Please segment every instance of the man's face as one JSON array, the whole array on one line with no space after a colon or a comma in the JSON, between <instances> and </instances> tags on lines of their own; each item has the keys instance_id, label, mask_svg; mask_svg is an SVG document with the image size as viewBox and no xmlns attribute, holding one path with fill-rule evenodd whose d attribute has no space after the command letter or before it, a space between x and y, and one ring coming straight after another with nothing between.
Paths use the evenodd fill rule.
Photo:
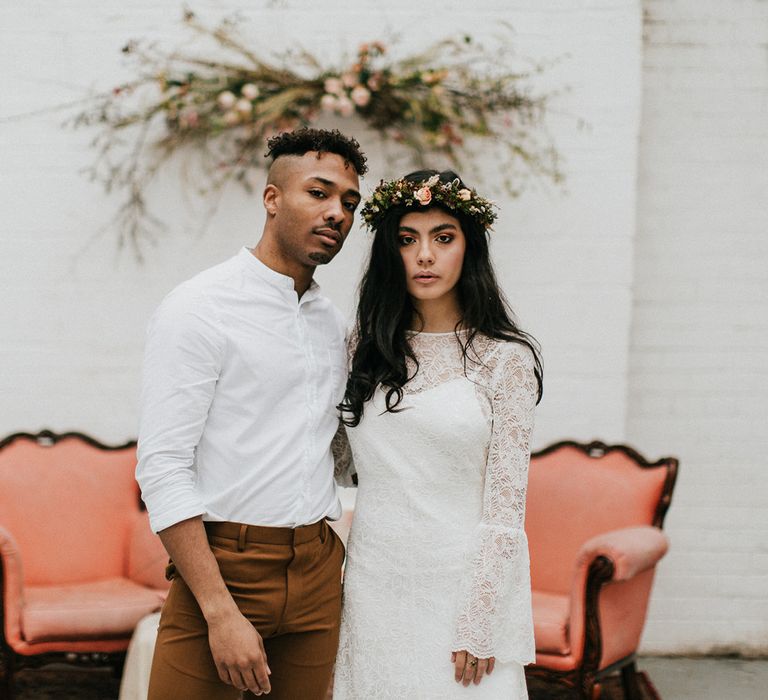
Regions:
<instances>
[{"instance_id":1,"label":"man's face","mask_svg":"<svg viewBox=\"0 0 768 700\"><path fill-rule=\"evenodd\" d=\"M283 156L275 161L270 172L270 181L265 190L264 203L271 220L271 228L281 256L307 267L329 263L342 247L352 225L355 211L360 202L359 179L354 167L337 154L309 152L301 156Z\"/></svg>"}]
</instances>

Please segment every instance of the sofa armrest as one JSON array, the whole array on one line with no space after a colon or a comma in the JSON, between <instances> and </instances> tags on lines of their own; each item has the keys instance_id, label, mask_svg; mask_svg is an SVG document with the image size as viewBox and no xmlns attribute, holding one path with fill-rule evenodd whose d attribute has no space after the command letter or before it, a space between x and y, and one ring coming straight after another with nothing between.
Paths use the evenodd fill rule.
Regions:
<instances>
[{"instance_id":1,"label":"sofa armrest","mask_svg":"<svg viewBox=\"0 0 768 700\"><path fill-rule=\"evenodd\" d=\"M642 631L655 565L668 550L668 540L659 528L651 526L637 526L601 533L583 544L577 557L570 603L570 639L573 651L579 661L590 652L584 645L585 636L608 626L608 638L618 641L618 645L603 644L603 660L614 651L614 647L623 649L631 647ZM592 586L604 587L592 603L600 610L601 624L591 626L587 619L597 612L588 605L588 587L592 565L596 566ZM596 650L590 642L589 649ZM612 623L616 617L618 624Z\"/></svg>"},{"instance_id":2,"label":"sofa armrest","mask_svg":"<svg viewBox=\"0 0 768 700\"><path fill-rule=\"evenodd\" d=\"M614 569L611 581L626 581L647 570L653 568L668 550L668 539L660 529L652 526L638 526L611 531L598 535L587 541L582 547L577 558L577 569L587 569L597 557L604 556L613 563Z\"/></svg>"},{"instance_id":3,"label":"sofa armrest","mask_svg":"<svg viewBox=\"0 0 768 700\"><path fill-rule=\"evenodd\" d=\"M127 568L127 577L137 583L154 589L167 590L171 583L165 578L165 570L169 559L160 539L150 528L148 514L140 511L136 516L131 528L128 545Z\"/></svg>"},{"instance_id":4,"label":"sofa armrest","mask_svg":"<svg viewBox=\"0 0 768 700\"><path fill-rule=\"evenodd\" d=\"M5 640L13 649L21 640L21 613L23 606L23 576L21 555L16 542L10 532L0 525L0 555L2 563L3 621Z\"/></svg>"}]
</instances>

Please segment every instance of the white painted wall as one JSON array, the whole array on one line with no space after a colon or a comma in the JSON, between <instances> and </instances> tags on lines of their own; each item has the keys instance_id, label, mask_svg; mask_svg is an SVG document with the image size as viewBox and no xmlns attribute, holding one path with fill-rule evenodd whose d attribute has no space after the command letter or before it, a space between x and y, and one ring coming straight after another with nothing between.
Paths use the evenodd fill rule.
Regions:
<instances>
[{"instance_id":1,"label":"white painted wall","mask_svg":"<svg viewBox=\"0 0 768 700\"><path fill-rule=\"evenodd\" d=\"M364 40L399 37L396 52L412 53L445 36L468 32L481 39L496 31L500 20L515 24L519 54L539 60L566 57L541 80L542 90L570 90L557 100L549 127L565 158L567 193L546 185L515 203L499 198L502 212L493 243L500 275L522 321L544 344L547 370L546 400L540 411L537 444L562 436L623 438L624 392L630 307L631 238L633 234L635 145L639 108L640 25L638 1L550 2L491 0L440 3L440 10L402 0L325 5L285 1L249 3L207 1L194 5L200 16L213 20L240 8L249 21L244 30L255 42L281 48L298 41L328 63L337 64ZM81 428L107 440L122 440L136 433L138 379L145 321L163 295L180 281L257 241L263 220L260 201L232 188L205 234L195 236L196 214L171 176L154 193L171 227L140 266L127 254L116 256L113 233L91 240L102 224L109 221L117 202L77 174L93 157L87 145L93 133L60 129L63 114L0 122L1 223L0 262L2 266L0 431ZM119 49L128 38L155 38L173 46L185 42L176 0L95 3L71 0L3 4L0 8L0 118L80 98L87 89L105 90L127 77ZM357 230L338 260L317 275L331 296L349 313L367 243L366 234ZM391 176L376 138L353 120L337 124L360 138L370 153L372 169L364 186L370 189L381 177ZM489 159L489 181L496 179Z\"/></svg>"},{"instance_id":2,"label":"white painted wall","mask_svg":"<svg viewBox=\"0 0 768 700\"><path fill-rule=\"evenodd\" d=\"M673 547L661 565L644 640L645 649L657 652L719 652L768 653L768 489L765 472L768 450L768 3L757 0L674 2L670 0L646 0L643 94L635 280L628 392L627 439L652 454L671 453L681 458L681 473L667 524Z\"/></svg>"}]
</instances>

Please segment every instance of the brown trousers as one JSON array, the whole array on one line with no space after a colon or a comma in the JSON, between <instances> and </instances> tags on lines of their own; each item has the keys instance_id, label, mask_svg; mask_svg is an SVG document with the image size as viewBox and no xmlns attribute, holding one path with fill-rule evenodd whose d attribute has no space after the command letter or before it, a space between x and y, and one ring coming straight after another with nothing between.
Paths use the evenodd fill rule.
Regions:
<instances>
[{"instance_id":1,"label":"brown trousers","mask_svg":"<svg viewBox=\"0 0 768 700\"><path fill-rule=\"evenodd\" d=\"M344 556L343 544L325 520L311 525L292 529L241 525L237 523L206 523L208 539L224 580L238 607L262 636L271 673L271 700L322 700L327 697L338 644L341 601L341 567ZM242 692L220 681L209 647L207 626L197 602L181 577L177 573L162 611L151 672L148 700L238 700Z\"/></svg>"}]
</instances>

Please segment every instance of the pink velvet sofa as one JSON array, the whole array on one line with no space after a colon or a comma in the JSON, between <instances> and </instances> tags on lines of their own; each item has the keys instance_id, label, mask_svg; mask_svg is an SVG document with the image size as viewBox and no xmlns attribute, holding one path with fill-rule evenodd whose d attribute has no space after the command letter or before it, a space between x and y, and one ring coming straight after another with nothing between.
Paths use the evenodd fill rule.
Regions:
<instances>
[{"instance_id":1,"label":"pink velvet sofa","mask_svg":"<svg viewBox=\"0 0 768 700\"><path fill-rule=\"evenodd\" d=\"M45 431L36 435L17 433L0 441L0 555L2 582L2 645L4 669L3 696L12 697L14 671L26 666L39 666L54 660L99 660L119 666L138 620L161 607L169 585L163 576L167 556L158 538L151 532L134 477L135 442L111 448L77 432L58 435Z\"/></svg>"},{"instance_id":2,"label":"pink velvet sofa","mask_svg":"<svg viewBox=\"0 0 768 700\"><path fill-rule=\"evenodd\" d=\"M526 670L533 697L567 697L588 699L599 696L599 680L620 671L626 699L641 698L634 659L643 628L656 564L665 554L669 544L661 529L676 480L678 461L670 457L651 463L630 447L597 443L558 442L532 455L528 490L526 524L531 557L536 663Z\"/></svg>"}]
</instances>

